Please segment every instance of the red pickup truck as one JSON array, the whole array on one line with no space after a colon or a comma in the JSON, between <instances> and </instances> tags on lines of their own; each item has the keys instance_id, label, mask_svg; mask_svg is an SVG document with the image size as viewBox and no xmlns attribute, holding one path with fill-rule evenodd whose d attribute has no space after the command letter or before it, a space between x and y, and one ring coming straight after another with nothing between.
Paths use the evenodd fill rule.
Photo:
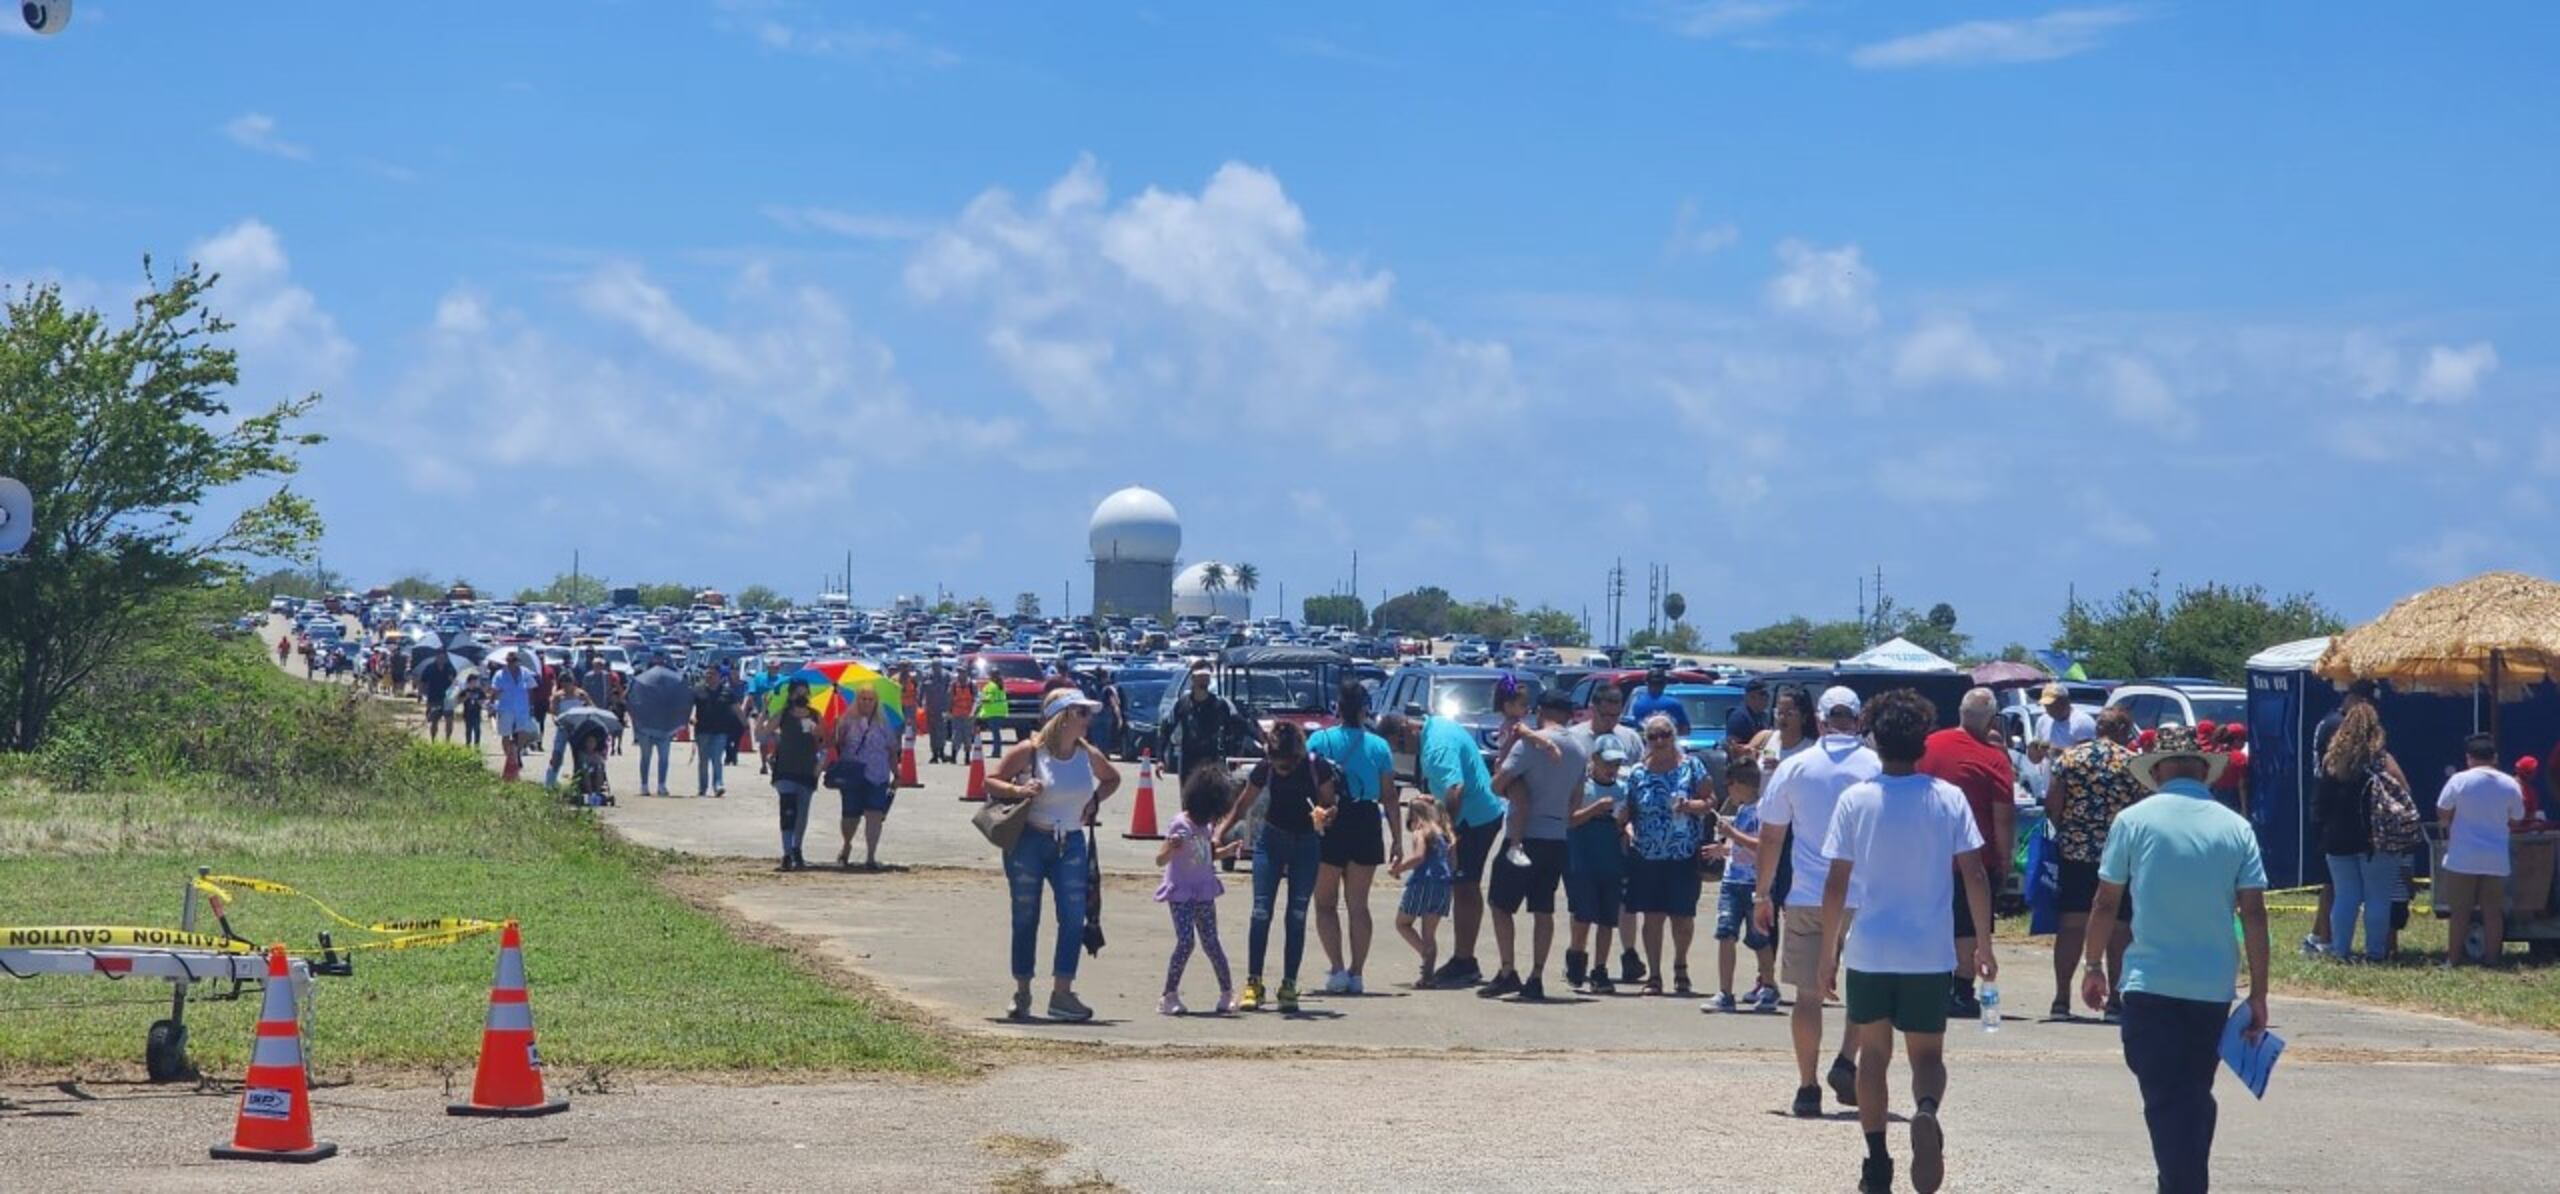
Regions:
<instances>
[{"instance_id":1,"label":"red pickup truck","mask_svg":"<svg viewBox=\"0 0 2560 1194\"><path fill-rule=\"evenodd\" d=\"M972 685L982 685L991 674L1000 681L1008 699L1009 715L999 724L1012 730L1016 741L1026 738L1039 727L1041 701L1047 676L1029 654L1014 652L982 651L961 657L959 664L963 675L970 676Z\"/></svg>"}]
</instances>

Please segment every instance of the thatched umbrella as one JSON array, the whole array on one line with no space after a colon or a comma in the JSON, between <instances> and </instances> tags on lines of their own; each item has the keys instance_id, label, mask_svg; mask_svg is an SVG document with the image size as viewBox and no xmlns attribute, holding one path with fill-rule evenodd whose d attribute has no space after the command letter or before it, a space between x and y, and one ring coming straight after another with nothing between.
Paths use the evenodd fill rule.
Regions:
<instances>
[{"instance_id":1,"label":"thatched umbrella","mask_svg":"<svg viewBox=\"0 0 2560 1194\"><path fill-rule=\"evenodd\" d=\"M2357 679L2387 680L2406 690L2468 696L2484 686L2491 691L2491 732L2495 734L2499 700L2522 698L2527 685L2560 676L2560 584L2514 572L2494 572L2404 598L2375 620L2334 638L2314 670L2341 686Z\"/></svg>"}]
</instances>

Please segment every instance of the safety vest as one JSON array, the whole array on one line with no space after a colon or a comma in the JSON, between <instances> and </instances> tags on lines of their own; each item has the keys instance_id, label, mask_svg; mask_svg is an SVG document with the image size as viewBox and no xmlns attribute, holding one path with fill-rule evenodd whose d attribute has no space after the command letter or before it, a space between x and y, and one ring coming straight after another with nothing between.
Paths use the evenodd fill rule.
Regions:
<instances>
[{"instance_id":1,"label":"safety vest","mask_svg":"<svg viewBox=\"0 0 2560 1194\"><path fill-rule=\"evenodd\" d=\"M980 719L1010 717L1009 698L999 680L989 679L979 690L975 716Z\"/></svg>"}]
</instances>

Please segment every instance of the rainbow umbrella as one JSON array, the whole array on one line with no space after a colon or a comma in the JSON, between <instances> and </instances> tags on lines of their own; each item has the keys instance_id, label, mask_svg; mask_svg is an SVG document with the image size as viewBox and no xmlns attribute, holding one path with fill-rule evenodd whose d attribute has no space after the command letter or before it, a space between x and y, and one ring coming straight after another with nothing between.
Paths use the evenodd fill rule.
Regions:
<instances>
[{"instance_id":1,"label":"rainbow umbrella","mask_svg":"<svg viewBox=\"0 0 2560 1194\"><path fill-rule=\"evenodd\" d=\"M840 712L851 705L857 693L866 690L876 693L893 726L903 730L905 723L900 684L859 660L816 660L789 674L767 697L768 708L779 714L789 681L805 681L811 689L811 705L825 726L831 726Z\"/></svg>"}]
</instances>

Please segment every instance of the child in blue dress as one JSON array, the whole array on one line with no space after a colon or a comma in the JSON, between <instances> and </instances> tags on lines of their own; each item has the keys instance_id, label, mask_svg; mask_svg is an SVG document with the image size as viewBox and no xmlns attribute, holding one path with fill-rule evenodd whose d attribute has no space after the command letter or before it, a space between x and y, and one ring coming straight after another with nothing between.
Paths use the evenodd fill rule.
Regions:
<instances>
[{"instance_id":1,"label":"child in blue dress","mask_svg":"<svg viewBox=\"0 0 2560 1194\"><path fill-rule=\"evenodd\" d=\"M1436 959L1436 931L1440 920L1449 913L1454 879L1450 836L1442 824L1437 804L1425 798L1406 802L1407 829L1414 835L1415 847L1392 868L1394 874L1404 877L1405 885L1396 924L1399 933L1421 958L1421 974L1415 985L1418 990L1432 988Z\"/></svg>"}]
</instances>

